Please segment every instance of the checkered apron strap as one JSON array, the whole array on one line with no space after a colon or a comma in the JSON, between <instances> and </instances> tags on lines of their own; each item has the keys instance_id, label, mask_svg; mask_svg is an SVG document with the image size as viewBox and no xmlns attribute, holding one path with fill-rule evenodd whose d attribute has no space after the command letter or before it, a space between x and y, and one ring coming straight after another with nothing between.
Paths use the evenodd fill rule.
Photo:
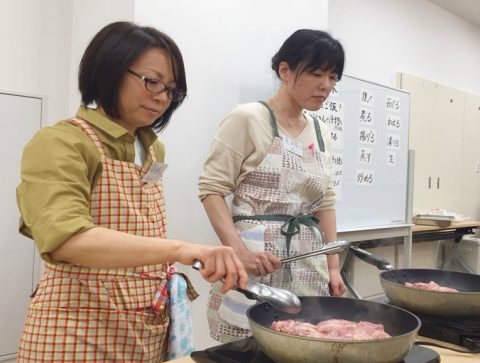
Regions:
<instances>
[{"instance_id":1,"label":"checkered apron strap","mask_svg":"<svg viewBox=\"0 0 480 363\"><path fill-rule=\"evenodd\" d=\"M102 156L107 157L107 153L105 148L103 144L100 140L98 136L91 126L90 127L89 123L82 119L77 117L73 118L72 117L69 121L77 125L90 137L97 147L99 151Z\"/></svg>"},{"instance_id":2,"label":"checkered apron strap","mask_svg":"<svg viewBox=\"0 0 480 363\"><path fill-rule=\"evenodd\" d=\"M157 162L157 159L155 150L152 144L149 148L149 152L152 158L152 162Z\"/></svg>"}]
</instances>

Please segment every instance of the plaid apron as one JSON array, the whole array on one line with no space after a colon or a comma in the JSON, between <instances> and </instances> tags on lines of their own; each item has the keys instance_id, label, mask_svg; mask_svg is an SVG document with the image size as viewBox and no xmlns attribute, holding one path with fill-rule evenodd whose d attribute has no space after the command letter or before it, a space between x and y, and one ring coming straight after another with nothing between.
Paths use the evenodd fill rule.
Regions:
<instances>
[{"instance_id":1,"label":"plaid apron","mask_svg":"<svg viewBox=\"0 0 480 363\"><path fill-rule=\"evenodd\" d=\"M174 270L173 266L166 264L129 268L110 269L46 263L44 273L30 305L17 357L19 362L160 362L167 358L169 329L168 282ZM166 224L162 183L145 183L141 180L148 170L133 163L110 159L101 141L88 123L80 118L70 120L83 129L96 145L101 155L103 169L97 184L91 194L90 206L93 223L110 229L143 236L165 238ZM191 299L197 295L189 283L187 293ZM154 150L151 146L149 151L153 162L157 162Z\"/></svg>"},{"instance_id":2,"label":"plaid apron","mask_svg":"<svg viewBox=\"0 0 480 363\"><path fill-rule=\"evenodd\" d=\"M279 133L273 112L269 109L272 129L274 138L267 154L258 167L246 177L233 193L232 213L236 229L248 249L255 252L269 252L281 258L319 249L323 244L322 238L318 238L318 220L312 216L312 212L318 210L321 204L326 190L331 182L330 169L330 157L326 153L318 121L314 119L319 151L310 147L303 149L303 157L286 149ZM209 297L207 315L211 337L222 342L227 342L245 337L250 335L246 310L257 301L247 299L243 294L236 291L230 291L222 295L218 284L213 284ZM328 283L329 279L327 263L324 254L286 264L271 274L259 278L251 277L262 283L288 290L298 295L309 295L320 296L329 295Z\"/></svg>"}]
</instances>

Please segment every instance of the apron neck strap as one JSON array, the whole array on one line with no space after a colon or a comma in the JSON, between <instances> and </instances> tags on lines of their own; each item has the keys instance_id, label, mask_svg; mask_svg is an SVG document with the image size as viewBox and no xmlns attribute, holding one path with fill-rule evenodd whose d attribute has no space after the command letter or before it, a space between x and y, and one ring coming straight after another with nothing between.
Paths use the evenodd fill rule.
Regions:
<instances>
[{"instance_id":1,"label":"apron neck strap","mask_svg":"<svg viewBox=\"0 0 480 363\"><path fill-rule=\"evenodd\" d=\"M310 115L313 117L316 134L319 148L321 152L325 152L325 146L324 141L322 136L320 127L319 122L317 117L313 115Z\"/></svg>"},{"instance_id":2,"label":"apron neck strap","mask_svg":"<svg viewBox=\"0 0 480 363\"><path fill-rule=\"evenodd\" d=\"M317 140L319 148L321 152L325 152L325 146L320 127L319 122L317 117L313 115L311 115L313 119L314 123ZM261 104L267 108L269 112L270 116L270 121L273 132L275 137L280 137L279 134L276 119L272 110L265 101L257 101Z\"/></svg>"},{"instance_id":3,"label":"apron neck strap","mask_svg":"<svg viewBox=\"0 0 480 363\"><path fill-rule=\"evenodd\" d=\"M97 134L87 121L84 120L78 117L74 117L69 120L69 121L78 126L90 137L103 157L107 158L108 156L106 149Z\"/></svg>"},{"instance_id":4,"label":"apron neck strap","mask_svg":"<svg viewBox=\"0 0 480 363\"><path fill-rule=\"evenodd\" d=\"M264 101L257 101L261 104L267 108L269 112L270 116L270 121L271 125L274 135L274 137L280 137L279 134L276 119L273 112L266 102Z\"/></svg>"}]
</instances>

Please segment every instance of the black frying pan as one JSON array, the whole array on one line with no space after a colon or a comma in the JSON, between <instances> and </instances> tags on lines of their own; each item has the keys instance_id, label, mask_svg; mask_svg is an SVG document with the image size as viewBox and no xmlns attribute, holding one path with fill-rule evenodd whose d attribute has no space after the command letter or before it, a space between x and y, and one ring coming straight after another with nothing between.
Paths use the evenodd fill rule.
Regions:
<instances>
[{"instance_id":1,"label":"black frying pan","mask_svg":"<svg viewBox=\"0 0 480 363\"><path fill-rule=\"evenodd\" d=\"M407 354L415 340L421 324L419 319L412 313L394 306L370 301L336 297L300 297L302 304L302 311L293 315L282 312L264 302L250 307L247 312L250 328L254 338L262 351L273 360L280 363L320 363L324 362L351 363L396 363L402 360ZM302 337L275 331L269 328L273 321L291 319L299 320L315 324L322 320L333 319L344 319L358 322L362 320L383 324L385 329L393 337L385 339L353 341L349 340L332 340Z\"/></svg>"},{"instance_id":2,"label":"black frying pan","mask_svg":"<svg viewBox=\"0 0 480 363\"><path fill-rule=\"evenodd\" d=\"M379 270L388 270L380 273L380 282L385 293L392 303L415 313L421 313L431 315L453 317L480 317L480 275L433 269L395 269L384 259L356 247L350 247L350 252L364 261L376 266ZM458 289L460 292L442 292L406 287L405 282L415 283L420 282L427 282L433 281L442 286Z\"/></svg>"}]
</instances>

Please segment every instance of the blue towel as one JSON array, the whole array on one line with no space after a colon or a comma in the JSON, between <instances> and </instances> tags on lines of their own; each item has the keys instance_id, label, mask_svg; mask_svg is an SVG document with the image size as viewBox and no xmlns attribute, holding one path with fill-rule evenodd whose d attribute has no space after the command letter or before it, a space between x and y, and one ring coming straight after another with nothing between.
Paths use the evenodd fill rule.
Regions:
<instances>
[{"instance_id":1,"label":"blue towel","mask_svg":"<svg viewBox=\"0 0 480 363\"><path fill-rule=\"evenodd\" d=\"M169 283L170 301L170 317L169 340L169 353L168 360L175 359L190 355L194 349L193 332L193 327L191 315L188 303L189 300L187 296L187 284L183 276L178 273L173 273Z\"/></svg>"}]
</instances>

